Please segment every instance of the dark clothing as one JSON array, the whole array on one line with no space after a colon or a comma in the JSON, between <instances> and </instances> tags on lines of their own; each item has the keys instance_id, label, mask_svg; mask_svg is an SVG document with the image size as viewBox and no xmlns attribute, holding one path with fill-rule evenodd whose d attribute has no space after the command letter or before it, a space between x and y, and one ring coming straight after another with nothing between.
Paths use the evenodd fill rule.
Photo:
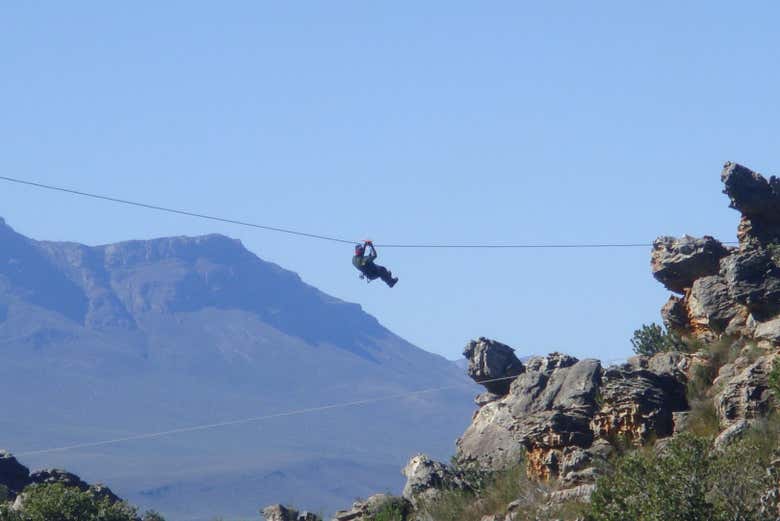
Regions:
<instances>
[{"instance_id":1,"label":"dark clothing","mask_svg":"<svg viewBox=\"0 0 780 521\"><path fill-rule=\"evenodd\" d=\"M373 247L370 246L370 252L367 254L353 256L352 263L367 279L372 280L379 278L385 282L388 286L392 287L398 280L393 278L392 273L384 267L374 263L374 261L377 257L377 254Z\"/></svg>"}]
</instances>

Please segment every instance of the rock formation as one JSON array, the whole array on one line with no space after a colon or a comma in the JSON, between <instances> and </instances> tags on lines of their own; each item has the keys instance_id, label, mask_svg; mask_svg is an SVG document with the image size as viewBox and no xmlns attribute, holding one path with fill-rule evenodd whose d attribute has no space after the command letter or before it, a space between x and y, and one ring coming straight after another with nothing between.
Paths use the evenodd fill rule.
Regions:
<instances>
[{"instance_id":1,"label":"rock formation","mask_svg":"<svg viewBox=\"0 0 780 521\"><path fill-rule=\"evenodd\" d=\"M58 483L64 486L77 488L82 491L89 491L95 496L99 498L106 498L112 502L118 502L123 500L115 494L106 486L101 484L90 485L74 474L60 469L45 469L31 473L29 478L30 484L51 484Z\"/></svg>"},{"instance_id":2,"label":"rock formation","mask_svg":"<svg viewBox=\"0 0 780 521\"><path fill-rule=\"evenodd\" d=\"M463 473L439 462L434 461L424 454L418 454L412 458L401 472L407 479L402 496L416 508L420 502L435 500L442 490L461 490L466 491L474 489Z\"/></svg>"},{"instance_id":3,"label":"rock formation","mask_svg":"<svg viewBox=\"0 0 780 521\"><path fill-rule=\"evenodd\" d=\"M90 485L74 474L58 469L48 469L37 471L31 474L28 468L18 462L14 456L6 451L0 450L0 484L8 490L8 499L12 500L17 498L27 486L38 484L61 484L66 487L73 487L83 491L90 491L96 498L106 498L113 503L124 501L107 487L101 484Z\"/></svg>"},{"instance_id":4,"label":"rock formation","mask_svg":"<svg viewBox=\"0 0 780 521\"><path fill-rule=\"evenodd\" d=\"M29 469L18 462L15 457L8 452L4 451L0 451L0 484L7 488L10 499L14 499L26 486L30 484Z\"/></svg>"},{"instance_id":5,"label":"rock formation","mask_svg":"<svg viewBox=\"0 0 780 521\"><path fill-rule=\"evenodd\" d=\"M297 510L278 504L266 507L260 512L266 521L322 521L320 517L314 514L307 512L299 513Z\"/></svg>"},{"instance_id":6,"label":"rock formation","mask_svg":"<svg viewBox=\"0 0 780 521\"><path fill-rule=\"evenodd\" d=\"M405 499L385 494L376 494L363 501L356 501L350 510L337 512L332 521L373 521L379 512L388 512L388 519L406 519L411 509L411 505ZM391 512L394 517L389 517Z\"/></svg>"},{"instance_id":7,"label":"rock formation","mask_svg":"<svg viewBox=\"0 0 780 521\"><path fill-rule=\"evenodd\" d=\"M775 359L775 355L766 355L759 358L723 383L722 388L715 396L715 402L719 420L722 428L727 428L741 421L758 419L766 416L770 409L773 398L768 382L768 376L772 368ZM725 374L722 370L721 374Z\"/></svg>"},{"instance_id":8,"label":"rock formation","mask_svg":"<svg viewBox=\"0 0 780 521\"><path fill-rule=\"evenodd\" d=\"M504 468L526 459L529 475L541 479L562 478L572 483L583 482L581 473L592 473L592 463L604 458L609 442L622 438L638 445L651 437L664 437L672 434L674 429L674 412L687 409L684 380L680 377L689 366L688 355L663 353L651 358L645 357L634 359L637 366L627 365L604 369L598 360L581 360L557 353L544 357L535 357L528 361L523 372L514 379L506 395L482 406L475 414L472 423L457 442L456 458L460 465L492 471Z\"/></svg>"},{"instance_id":9,"label":"rock formation","mask_svg":"<svg viewBox=\"0 0 780 521\"><path fill-rule=\"evenodd\" d=\"M767 179L743 166L728 162L720 175L733 208L741 212L741 218L738 230L739 248L728 248L711 237L696 238L685 236L681 238L661 237L654 242L651 263L653 274L665 287L682 296L672 296L662 310L662 318L667 327L678 334L710 341L726 336L740 337L775 346L780 345L780 203L779 180L774 177Z\"/></svg>"},{"instance_id":10,"label":"rock formation","mask_svg":"<svg viewBox=\"0 0 780 521\"><path fill-rule=\"evenodd\" d=\"M469 342L464 350L464 355L468 361L468 375L477 382L483 384L489 393L500 397L508 393L511 381L508 379L525 371L522 362L516 357L512 348L495 341L481 337L477 340Z\"/></svg>"}]
</instances>

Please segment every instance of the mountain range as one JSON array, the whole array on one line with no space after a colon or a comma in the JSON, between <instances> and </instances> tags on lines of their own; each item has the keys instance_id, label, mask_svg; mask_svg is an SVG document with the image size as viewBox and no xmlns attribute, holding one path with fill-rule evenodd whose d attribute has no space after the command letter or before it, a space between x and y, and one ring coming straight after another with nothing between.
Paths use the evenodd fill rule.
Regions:
<instances>
[{"instance_id":1,"label":"mountain range","mask_svg":"<svg viewBox=\"0 0 780 521\"><path fill-rule=\"evenodd\" d=\"M400 468L418 450L446 459L453 451L453 440L472 416L473 385L455 364L406 342L356 305L332 297L303 282L298 275L259 258L236 240L220 235L131 241L99 246L33 240L16 232L0 219L0 392L8 405L0 420L0 447L20 455L34 467L64 467L91 481L110 482L114 491L138 505L162 511L170 521L256 516L258 506L281 500L326 512L376 490L399 491L403 484ZM283 413L279 417L65 450L54 449ZM443 386L449 389L387 400L291 415L286 412L384 397Z\"/></svg>"}]
</instances>

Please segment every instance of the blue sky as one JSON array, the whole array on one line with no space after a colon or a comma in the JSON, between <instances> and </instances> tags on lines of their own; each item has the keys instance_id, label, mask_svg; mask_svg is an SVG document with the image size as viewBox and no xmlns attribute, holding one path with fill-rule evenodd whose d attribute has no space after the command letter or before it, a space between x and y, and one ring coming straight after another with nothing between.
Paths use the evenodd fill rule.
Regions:
<instances>
[{"instance_id":1,"label":"blue sky","mask_svg":"<svg viewBox=\"0 0 780 521\"><path fill-rule=\"evenodd\" d=\"M0 171L7 175L276 226L384 242L649 242L658 235L706 234L733 241L738 217L721 193L719 174L723 161L736 160L767 174L780 172L780 132L778 7L772 2L378 2L30 2L0 4ZM261 257L298 272L304 280L340 298L359 303L391 329L424 348L455 359L469 338L488 335L515 346L521 355L558 350L604 358L628 356L632 330L655 319L668 294L649 274L649 250L495 251L383 250L380 259L402 278L396 289L360 282L350 263L350 247L62 196L0 184L0 214L19 231L35 238L100 243L136 238L218 232L237 237Z\"/></svg>"}]
</instances>

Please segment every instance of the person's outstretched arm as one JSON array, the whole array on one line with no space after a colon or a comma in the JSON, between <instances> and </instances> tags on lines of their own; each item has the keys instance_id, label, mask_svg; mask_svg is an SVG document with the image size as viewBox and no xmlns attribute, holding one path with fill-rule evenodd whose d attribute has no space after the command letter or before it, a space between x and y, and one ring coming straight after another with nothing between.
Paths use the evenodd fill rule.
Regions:
<instances>
[{"instance_id":1,"label":"person's outstretched arm","mask_svg":"<svg viewBox=\"0 0 780 521\"><path fill-rule=\"evenodd\" d=\"M370 248L370 252L368 254L368 259L372 261L378 257L377 251L376 250L372 242L370 242L370 241L366 243L367 247Z\"/></svg>"}]
</instances>

